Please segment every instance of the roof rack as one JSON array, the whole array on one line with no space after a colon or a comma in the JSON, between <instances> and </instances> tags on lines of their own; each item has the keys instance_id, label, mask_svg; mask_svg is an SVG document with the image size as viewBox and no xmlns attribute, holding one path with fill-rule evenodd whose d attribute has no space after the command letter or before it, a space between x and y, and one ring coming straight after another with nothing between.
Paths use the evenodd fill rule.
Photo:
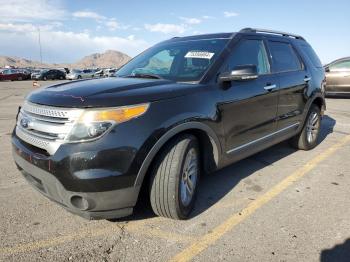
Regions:
<instances>
[{"instance_id":1,"label":"roof rack","mask_svg":"<svg viewBox=\"0 0 350 262\"><path fill-rule=\"evenodd\" d=\"M266 33L271 34L280 35L288 37L292 37L296 39L305 40L302 36L288 33L286 32L271 30L266 29L250 28L245 28L241 30L238 32L243 33Z\"/></svg>"}]
</instances>

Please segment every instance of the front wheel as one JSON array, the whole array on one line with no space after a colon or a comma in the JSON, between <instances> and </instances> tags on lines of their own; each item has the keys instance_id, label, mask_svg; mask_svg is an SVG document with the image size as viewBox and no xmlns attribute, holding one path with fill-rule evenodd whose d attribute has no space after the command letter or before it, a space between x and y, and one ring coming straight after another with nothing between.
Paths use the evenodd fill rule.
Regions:
<instances>
[{"instance_id":1,"label":"front wheel","mask_svg":"<svg viewBox=\"0 0 350 262\"><path fill-rule=\"evenodd\" d=\"M154 167L153 165L150 189L150 201L153 210L157 215L174 219L187 219L193 209L200 175L200 159L198 143L197 139L191 135L183 135L170 142L156 160Z\"/></svg>"},{"instance_id":2,"label":"front wheel","mask_svg":"<svg viewBox=\"0 0 350 262\"><path fill-rule=\"evenodd\" d=\"M310 150L317 146L317 144L320 132L321 124L321 116L319 107L315 105L312 105L309 111L303 128L301 132L296 136L291 139L291 142L292 146L298 149L305 150Z\"/></svg>"}]
</instances>

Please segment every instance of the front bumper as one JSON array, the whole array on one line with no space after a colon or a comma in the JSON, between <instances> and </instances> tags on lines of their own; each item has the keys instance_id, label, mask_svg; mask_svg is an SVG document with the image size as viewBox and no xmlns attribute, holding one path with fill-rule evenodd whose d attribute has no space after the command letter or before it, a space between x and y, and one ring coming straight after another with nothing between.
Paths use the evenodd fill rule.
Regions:
<instances>
[{"instance_id":1,"label":"front bumper","mask_svg":"<svg viewBox=\"0 0 350 262\"><path fill-rule=\"evenodd\" d=\"M13 156L19 170L31 186L51 200L59 204L72 213L79 215L87 219L108 219L122 217L132 214L134 204L136 203L140 187L134 187L102 192L75 192L67 190L64 187L57 178L51 174L37 167L24 159L14 150Z\"/></svg>"},{"instance_id":2,"label":"front bumper","mask_svg":"<svg viewBox=\"0 0 350 262\"><path fill-rule=\"evenodd\" d=\"M78 79L77 76L73 75L75 76L70 75L66 75L66 79L69 80L77 80Z\"/></svg>"}]
</instances>

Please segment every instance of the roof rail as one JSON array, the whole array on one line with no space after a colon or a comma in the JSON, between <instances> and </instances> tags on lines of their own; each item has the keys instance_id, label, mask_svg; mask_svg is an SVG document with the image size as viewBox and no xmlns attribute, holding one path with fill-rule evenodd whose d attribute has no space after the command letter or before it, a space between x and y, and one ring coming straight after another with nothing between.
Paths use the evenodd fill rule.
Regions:
<instances>
[{"instance_id":1,"label":"roof rail","mask_svg":"<svg viewBox=\"0 0 350 262\"><path fill-rule=\"evenodd\" d=\"M245 28L238 31L241 33L264 33L280 35L288 37L292 37L296 39L305 40L302 36L288 33L286 32L271 30L266 29L250 28Z\"/></svg>"}]
</instances>

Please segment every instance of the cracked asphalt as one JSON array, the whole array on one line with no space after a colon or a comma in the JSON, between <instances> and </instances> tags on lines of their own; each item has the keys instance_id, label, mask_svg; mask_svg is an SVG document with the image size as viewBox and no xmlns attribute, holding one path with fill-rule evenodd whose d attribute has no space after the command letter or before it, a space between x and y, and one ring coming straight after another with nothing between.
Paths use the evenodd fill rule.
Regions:
<instances>
[{"instance_id":1,"label":"cracked asphalt","mask_svg":"<svg viewBox=\"0 0 350 262\"><path fill-rule=\"evenodd\" d=\"M327 98L327 112L322 123L322 132L319 146L311 151L295 151L284 142L217 172L202 178L195 210L190 220L176 221L157 217L153 215L146 196L142 196L133 216L113 221L88 221L67 212L32 189L21 176L12 160L10 139L18 107L23 101L26 94L34 89L30 80L18 82L0 82L0 261L203 261L350 261L350 98Z\"/></svg>"}]
</instances>

